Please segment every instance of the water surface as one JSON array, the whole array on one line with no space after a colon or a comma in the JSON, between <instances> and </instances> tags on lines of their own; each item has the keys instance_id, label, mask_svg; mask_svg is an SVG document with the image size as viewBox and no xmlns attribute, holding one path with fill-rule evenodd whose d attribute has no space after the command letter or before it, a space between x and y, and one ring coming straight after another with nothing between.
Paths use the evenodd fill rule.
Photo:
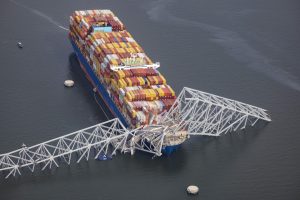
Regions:
<instances>
[{"instance_id":1,"label":"water surface","mask_svg":"<svg viewBox=\"0 0 300 200\"><path fill-rule=\"evenodd\" d=\"M268 109L274 121L266 126L260 123L258 127L236 134L230 134L217 138L193 137L173 156L153 159L148 154L118 155L110 162L100 162L92 160L69 166L62 165L58 169L31 174L25 172L22 177L0 180L0 199L145 199L273 199L298 199L300 194L299 145L300 89L300 59L299 55L300 41L299 1L269 0L262 1L230 0L226 1L206 0L192 0L188 1L168 0L148 1L144 0L116 1L72 0L64 1L2 0L0 8L0 142L0 152L4 153L18 148L23 142L32 145L106 120L104 113L97 105L87 90L89 85L82 75L67 37L68 17L74 10L100 8L112 9L126 25L128 29L153 60L160 61L162 66L160 70L178 93L184 85L186 86L235 99ZM194 198L187 196L184 188L191 183L200 186L200 196ZM73 79L76 87L69 89L62 85L65 79ZM16 45L17 41L22 41L24 47L21 51Z\"/></svg>"}]
</instances>

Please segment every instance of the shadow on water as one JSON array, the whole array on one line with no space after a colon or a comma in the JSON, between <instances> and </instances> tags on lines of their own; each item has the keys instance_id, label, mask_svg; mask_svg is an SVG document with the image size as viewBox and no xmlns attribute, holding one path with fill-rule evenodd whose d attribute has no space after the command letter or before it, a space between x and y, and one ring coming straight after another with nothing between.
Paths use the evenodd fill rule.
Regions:
<instances>
[{"instance_id":1,"label":"shadow on water","mask_svg":"<svg viewBox=\"0 0 300 200\"><path fill-rule=\"evenodd\" d=\"M243 153L259 136L267 123L260 121L253 127L249 127L243 130L238 131L219 137L195 136L192 137L187 141L174 153L169 156L156 157L152 158L152 154L137 151L134 156L130 156L130 154L123 154L119 153L114 157L112 161L97 161L93 160L94 153L92 150L89 161L82 160L78 165L76 162L79 156L75 154L72 157L71 166L63 162L59 162L60 168L56 168L54 165L52 169L47 168L43 171L41 170L43 166L38 164L34 173L32 173L27 169L21 170L22 176L11 177L8 179L4 179L5 175L4 173L0 174L0 182L1 188L8 188L12 185L19 186L25 183L34 183L63 181L66 179L85 179L101 177L104 178L120 170L120 165L122 165L123 170L133 169L137 169L145 172L150 171L156 171L157 174L163 174L172 175L184 170L185 166L188 165L189 160L194 160L196 159L204 165L211 166L215 164L222 163L222 168L226 168L231 163L238 159Z\"/></svg>"},{"instance_id":2,"label":"shadow on water","mask_svg":"<svg viewBox=\"0 0 300 200\"><path fill-rule=\"evenodd\" d=\"M82 92L82 94L88 94L88 96L89 100L91 97L95 103L98 104L99 101L99 104L101 105L97 105L102 111L105 116L101 117L105 120L107 120L107 116L110 119L115 118L109 109L101 98L93 92L93 87L89 81L88 80L80 66L80 64L75 53L74 52L69 55L69 66L71 78L74 80L78 80L75 82L78 82L80 92ZM98 103L97 101L93 98L97 98L98 101ZM95 107L94 105L91 106ZM86 96L87 96L87 95L83 95Z\"/></svg>"},{"instance_id":3,"label":"shadow on water","mask_svg":"<svg viewBox=\"0 0 300 200\"><path fill-rule=\"evenodd\" d=\"M184 167L187 161L187 153L185 149L181 147L180 148L168 156L163 154L161 157L156 157L151 154L139 151L136 151L135 155L134 156L134 162L131 162L135 165L137 165L142 169L148 170L152 170L160 172L163 174L174 174L179 172L184 169Z\"/></svg>"},{"instance_id":4,"label":"shadow on water","mask_svg":"<svg viewBox=\"0 0 300 200\"><path fill-rule=\"evenodd\" d=\"M189 139L182 147L185 148L189 151L188 157L194 156L191 154L198 154L197 157L203 164L209 166L222 163L222 167L226 167L226 165L231 163L235 160L242 156L245 151L254 143L263 132L268 123L263 121L258 121L256 125L252 127L247 127L246 129L240 130L233 132L228 133L219 137L198 136L194 136Z\"/></svg>"}]
</instances>

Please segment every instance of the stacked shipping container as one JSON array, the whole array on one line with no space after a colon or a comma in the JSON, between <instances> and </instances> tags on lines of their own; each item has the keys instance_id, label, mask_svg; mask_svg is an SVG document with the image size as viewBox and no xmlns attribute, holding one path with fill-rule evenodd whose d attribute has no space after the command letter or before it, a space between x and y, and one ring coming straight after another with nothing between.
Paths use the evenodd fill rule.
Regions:
<instances>
[{"instance_id":1,"label":"stacked shipping container","mask_svg":"<svg viewBox=\"0 0 300 200\"><path fill-rule=\"evenodd\" d=\"M157 122L157 116L172 106L176 98L175 93L171 87L166 83L166 79L161 75L159 71L151 67L153 63L140 46L133 38L130 33L126 31L122 22L109 10L89 10L85 11L76 11L70 18L70 31L69 36L74 41L81 52L92 67L95 73L110 95L111 99L113 100L128 122L135 127ZM113 67L121 67L121 70L117 70ZM123 70L122 66L127 66Z\"/></svg>"}]
</instances>

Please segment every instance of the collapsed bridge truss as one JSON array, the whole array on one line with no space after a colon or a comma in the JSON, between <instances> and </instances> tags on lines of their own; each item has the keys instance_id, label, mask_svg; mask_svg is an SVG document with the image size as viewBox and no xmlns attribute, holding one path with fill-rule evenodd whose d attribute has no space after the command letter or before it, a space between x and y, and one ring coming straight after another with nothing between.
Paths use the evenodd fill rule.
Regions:
<instances>
[{"instance_id":1,"label":"collapsed bridge truss","mask_svg":"<svg viewBox=\"0 0 300 200\"><path fill-rule=\"evenodd\" d=\"M160 124L156 125L150 125L146 127L142 127L132 130L127 129L118 118L113 119L39 144L28 147L23 144L21 148L11 152L0 155L0 172L5 172L5 179L12 175L21 174L21 168L27 168L33 172L38 165L43 170L53 166L58 167L59 160L70 164L72 158L76 159L78 163L83 159L88 160L93 149L95 159L101 156L110 157L116 154L118 151L122 153L131 152L132 155L136 149L153 154L160 157L166 129L172 127L174 134L178 131L185 130L191 135L199 135L216 136L245 127L247 125L254 125L258 120L271 121L269 116L264 109L215 95L185 87L178 96L174 104L168 112L164 113L161 117Z\"/></svg>"},{"instance_id":2,"label":"collapsed bridge truss","mask_svg":"<svg viewBox=\"0 0 300 200\"><path fill-rule=\"evenodd\" d=\"M164 124L172 124L175 122L177 125L177 130L187 129L188 133L191 135L196 135L219 136L228 132L244 128L248 125L254 125L258 120L262 120L270 122L271 120L266 110L261 108L212 94L189 88L185 87L178 96L175 102L169 111L162 116L161 123Z\"/></svg>"}]
</instances>

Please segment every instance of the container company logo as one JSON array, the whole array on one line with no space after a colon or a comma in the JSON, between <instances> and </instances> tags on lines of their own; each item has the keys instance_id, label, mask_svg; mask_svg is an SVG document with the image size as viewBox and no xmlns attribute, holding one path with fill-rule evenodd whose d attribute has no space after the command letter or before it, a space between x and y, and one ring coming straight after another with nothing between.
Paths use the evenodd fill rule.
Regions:
<instances>
[{"instance_id":1,"label":"container company logo","mask_svg":"<svg viewBox=\"0 0 300 200\"><path fill-rule=\"evenodd\" d=\"M122 59L123 64L127 66L142 66L146 64L146 62L144 58L145 57L137 57L139 56L135 53L131 53L130 55L132 55L128 58Z\"/></svg>"}]
</instances>

